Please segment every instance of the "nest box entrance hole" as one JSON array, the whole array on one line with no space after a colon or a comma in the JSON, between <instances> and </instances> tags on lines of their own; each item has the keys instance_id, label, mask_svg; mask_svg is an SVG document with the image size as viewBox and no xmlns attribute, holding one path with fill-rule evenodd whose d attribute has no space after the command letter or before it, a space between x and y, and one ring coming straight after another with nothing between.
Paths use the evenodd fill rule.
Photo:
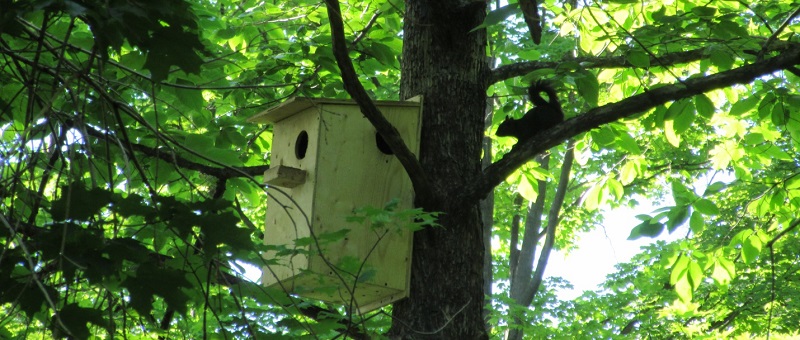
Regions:
<instances>
[{"instance_id":1,"label":"nest box entrance hole","mask_svg":"<svg viewBox=\"0 0 800 340\"><path fill-rule=\"evenodd\" d=\"M380 133L376 132L375 134L376 144L378 149L383 153L387 155L393 155L393 152L386 141L383 138L380 134Z\"/></svg>"},{"instance_id":2,"label":"nest box entrance hole","mask_svg":"<svg viewBox=\"0 0 800 340\"><path fill-rule=\"evenodd\" d=\"M295 143L295 155L297 159L302 159L305 157L308 147L309 140L308 133L304 130L298 134Z\"/></svg>"}]
</instances>

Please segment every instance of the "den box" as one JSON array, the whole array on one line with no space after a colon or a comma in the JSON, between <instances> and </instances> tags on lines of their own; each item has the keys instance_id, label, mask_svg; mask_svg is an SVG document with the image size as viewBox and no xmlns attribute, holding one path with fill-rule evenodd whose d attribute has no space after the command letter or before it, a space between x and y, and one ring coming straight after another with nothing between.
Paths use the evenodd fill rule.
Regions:
<instances>
[{"instance_id":1,"label":"den box","mask_svg":"<svg viewBox=\"0 0 800 340\"><path fill-rule=\"evenodd\" d=\"M361 313L381 307L408 296L412 245L412 232L406 229L378 230L367 225L346 221L355 209L367 206L382 207L392 200L398 201L397 209L408 209L413 207L413 189L406 172L353 101L296 97L249 118L252 123L273 123L273 136L269 170L264 174L268 194L264 243L274 249L264 255L269 264L263 268L262 280L265 285L301 296L356 307ZM377 101L376 106L395 127L410 150L418 156L421 121L421 101L415 98L408 101ZM350 229L343 237L335 232Z\"/></svg>"}]
</instances>

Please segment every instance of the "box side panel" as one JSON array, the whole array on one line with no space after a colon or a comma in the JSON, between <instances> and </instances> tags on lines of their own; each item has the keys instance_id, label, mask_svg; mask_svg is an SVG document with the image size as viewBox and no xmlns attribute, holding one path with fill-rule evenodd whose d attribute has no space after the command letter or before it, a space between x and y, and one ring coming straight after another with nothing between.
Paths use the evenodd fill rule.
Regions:
<instances>
[{"instance_id":1,"label":"box side panel","mask_svg":"<svg viewBox=\"0 0 800 340\"><path fill-rule=\"evenodd\" d=\"M284 252L290 251L294 254L284 254L278 257L275 250L264 254L265 259L271 264L263 268L262 282L268 285L293 277L308 268L308 257L309 247L295 247L295 240L310 237L309 226L313 212L313 200L316 170L316 157L318 153L319 119L316 108L310 107L275 124L273 131L274 135L270 158L271 166L283 165L306 171L305 183L289 188L273 186L268 188L267 210L264 237L264 244L286 248Z\"/></svg>"},{"instance_id":2,"label":"box side panel","mask_svg":"<svg viewBox=\"0 0 800 340\"><path fill-rule=\"evenodd\" d=\"M351 215L354 209L369 205L380 208L394 198L400 201L398 209L412 208L413 192L409 178L394 155L384 153L379 147L376 131L361 113L355 105L323 105L320 129L320 143L317 180L322 185L317 188L314 220L315 230L319 233L333 232L342 228L351 229L344 241L327 245L325 249L329 262L338 266L341 280L350 287L356 286L356 298L359 305L369 305L387 298L379 295L388 292L392 301L406 296L395 291L407 292L410 263L412 233L402 228L375 229L359 224L347 223L346 218ZM420 124L419 107L411 106L385 106L378 106L383 113L395 126L412 151L418 152L419 147L418 140ZM309 265L317 273L334 275L334 271L324 262L312 259ZM357 275L371 277L367 281L354 284ZM374 290L383 286L384 290ZM358 286L363 285L363 292Z\"/></svg>"}]
</instances>

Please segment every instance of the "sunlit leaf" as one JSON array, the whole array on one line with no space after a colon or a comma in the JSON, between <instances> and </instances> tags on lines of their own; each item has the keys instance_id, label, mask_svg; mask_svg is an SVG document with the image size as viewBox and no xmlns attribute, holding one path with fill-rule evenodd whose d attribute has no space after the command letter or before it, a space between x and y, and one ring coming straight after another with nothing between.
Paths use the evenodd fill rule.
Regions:
<instances>
[{"instance_id":1,"label":"sunlit leaf","mask_svg":"<svg viewBox=\"0 0 800 340\"><path fill-rule=\"evenodd\" d=\"M719 214L719 208L711 201L707 199L701 198L693 203L693 207L699 212L705 215L709 215L711 216Z\"/></svg>"},{"instance_id":2,"label":"sunlit leaf","mask_svg":"<svg viewBox=\"0 0 800 340\"><path fill-rule=\"evenodd\" d=\"M715 281L716 283L721 284L728 284L732 278L730 274L722 264L719 261L714 264L713 269L711 276Z\"/></svg>"},{"instance_id":3,"label":"sunlit leaf","mask_svg":"<svg viewBox=\"0 0 800 340\"><path fill-rule=\"evenodd\" d=\"M586 199L584 205L587 210L596 210L604 200L604 183L597 183L590 188L586 193Z\"/></svg>"},{"instance_id":4,"label":"sunlit leaf","mask_svg":"<svg viewBox=\"0 0 800 340\"><path fill-rule=\"evenodd\" d=\"M688 278L691 285L692 290L696 290L700 285L705 277L702 269L699 264L695 261L690 261L688 267Z\"/></svg>"},{"instance_id":5,"label":"sunlit leaf","mask_svg":"<svg viewBox=\"0 0 800 340\"><path fill-rule=\"evenodd\" d=\"M698 212L696 211L691 214L689 221L692 232L696 234L701 232L704 228L705 226L705 222L703 216Z\"/></svg>"},{"instance_id":6,"label":"sunlit leaf","mask_svg":"<svg viewBox=\"0 0 800 340\"><path fill-rule=\"evenodd\" d=\"M674 129L674 120L666 120L664 123L664 130L667 140L672 146L676 147L680 147L680 137Z\"/></svg>"},{"instance_id":7,"label":"sunlit leaf","mask_svg":"<svg viewBox=\"0 0 800 340\"><path fill-rule=\"evenodd\" d=\"M685 256L681 256L673 266L671 270L670 279L670 284L676 284L679 280L683 279L687 276L689 263L690 262L689 258Z\"/></svg>"},{"instance_id":8,"label":"sunlit leaf","mask_svg":"<svg viewBox=\"0 0 800 340\"><path fill-rule=\"evenodd\" d=\"M746 238L742 244L742 258L746 264L752 264L756 259L760 253L762 244L758 237L753 236Z\"/></svg>"},{"instance_id":9,"label":"sunlit leaf","mask_svg":"<svg viewBox=\"0 0 800 340\"><path fill-rule=\"evenodd\" d=\"M535 201L538 195L534 187L535 182L531 181L531 179L527 176L520 176L520 180L518 184L517 191L527 200L531 202Z\"/></svg>"}]
</instances>

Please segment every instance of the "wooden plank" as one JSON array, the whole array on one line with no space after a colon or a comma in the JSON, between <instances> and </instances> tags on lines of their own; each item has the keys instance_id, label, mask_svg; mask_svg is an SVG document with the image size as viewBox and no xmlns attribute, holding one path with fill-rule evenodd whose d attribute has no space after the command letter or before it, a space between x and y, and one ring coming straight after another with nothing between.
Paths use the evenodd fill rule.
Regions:
<instances>
[{"instance_id":1,"label":"wooden plank","mask_svg":"<svg viewBox=\"0 0 800 340\"><path fill-rule=\"evenodd\" d=\"M264 179L279 178L282 166L307 172L306 181L291 188L270 187L269 192L265 238L265 244L295 247L295 239L322 235L346 228L350 230L344 240L322 244L324 258L318 255L314 244L296 249L295 254L278 259L280 265L272 265L265 269L262 280L267 286L282 287L301 296L348 305L354 303L362 313L381 307L409 295L412 232L405 230L378 230L368 226L345 222L354 209L368 205L381 207L394 198L400 200L399 209L407 209L413 206L413 192L410 180L396 157L382 152L378 146L377 133L352 101L294 98L287 102L253 117L251 121L275 121L271 164L278 169ZM416 102L378 102L380 110L397 129L412 152L418 155L421 124L421 98ZM362 273L344 272L341 264L354 260L363 263ZM308 146L301 160L296 149L303 130L308 134ZM369 280L357 280L356 275L370 271ZM273 250L264 255L270 260L276 255Z\"/></svg>"}]
</instances>

